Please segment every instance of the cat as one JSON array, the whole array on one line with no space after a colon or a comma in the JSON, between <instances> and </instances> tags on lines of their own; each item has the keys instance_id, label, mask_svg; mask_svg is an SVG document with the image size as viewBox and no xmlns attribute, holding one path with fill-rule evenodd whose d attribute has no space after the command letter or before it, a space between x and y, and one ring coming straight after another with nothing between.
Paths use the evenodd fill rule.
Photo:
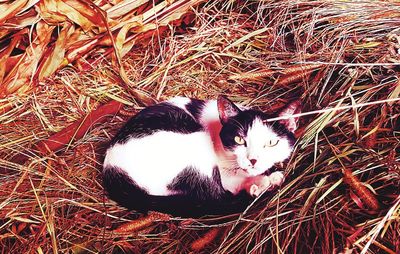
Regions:
<instances>
[{"instance_id":1,"label":"cat","mask_svg":"<svg viewBox=\"0 0 400 254\"><path fill-rule=\"evenodd\" d=\"M290 157L295 141L294 132L297 128L297 118L290 118L273 122L266 122L268 118L298 113L300 106L298 101L290 103L279 113L267 114L260 111L235 104L225 96L220 96L215 100L202 100L178 97L145 108L129 120L112 139L106 152L103 167L103 184L110 198L129 209L144 212L151 210L182 216L186 216L228 213L242 209L253 198L282 184L285 175L280 171L271 172L275 164L284 162Z\"/></svg>"}]
</instances>

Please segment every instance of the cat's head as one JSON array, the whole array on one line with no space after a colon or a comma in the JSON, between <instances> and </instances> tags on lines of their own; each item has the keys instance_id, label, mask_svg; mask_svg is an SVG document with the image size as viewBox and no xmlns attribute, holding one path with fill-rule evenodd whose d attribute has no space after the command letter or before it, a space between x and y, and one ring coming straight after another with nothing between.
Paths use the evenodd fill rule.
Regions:
<instances>
[{"instance_id":1,"label":"cat's head","mask_svg":"<svg viewBox=\"0 0 400 254\"><path fill-rule=\"evenodd\" d=\"M290 157L295 141L294 132L297 128L297 118L292 118L271 122L265 121L269 118L286 115L291 115L300 111L300 103L296 101L286 106L281 112L274 114L266 114L260 111L249 109L240 110L237 106L224 96L219 96L217 102L219 114L222 125L220 136L224 149L233 153L236 157L238 166L244 170L250 175L254 176L264 173L276 164L284 161Z\"/></svg>"}]
</instances>

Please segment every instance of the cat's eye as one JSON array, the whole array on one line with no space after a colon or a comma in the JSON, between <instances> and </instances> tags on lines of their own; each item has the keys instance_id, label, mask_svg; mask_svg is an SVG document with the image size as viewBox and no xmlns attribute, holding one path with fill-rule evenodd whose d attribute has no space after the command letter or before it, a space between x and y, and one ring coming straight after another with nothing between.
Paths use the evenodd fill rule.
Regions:
<instances>
[{"instance_id":1,"label":"cat's eye","mask_svg":"<svg viewBox=\"0 0 400 254\"><path fill-rule=\"evenodd\" d=\"M237 144L241 145L245 144L245 140L241 137L240 136L236 136L235 135L234 140Z\"/></svg>"},{"instance_id":2,"label":"cat's eye","mask_svg":"<svg viewBox=\"0 0 400 254\"><path fill-rule=\"evenodd\" d=\"M279 142L279 139L274 139L276 140L271 140L267 141L267 142L264 147L272 147L276 146Z\"/></svg>"}]
</instances>

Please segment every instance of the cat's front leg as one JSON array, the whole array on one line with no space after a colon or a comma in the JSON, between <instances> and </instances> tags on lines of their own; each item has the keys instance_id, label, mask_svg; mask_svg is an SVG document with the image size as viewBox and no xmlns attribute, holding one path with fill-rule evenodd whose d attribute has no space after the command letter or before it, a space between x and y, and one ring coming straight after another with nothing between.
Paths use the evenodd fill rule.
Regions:
<instances>
[{"instance_id":1,"label":"cat's front leg","mask_svg":"<svg viewBox=\"0 0 400 254\"><path fill-rule=\"evenodd\" d=\"M254 197L258 197L260 195L265 191L271 190L278 186L280 186L284 181L284 177L283 172L279 171L275 171L277 172L274 172L268 176L263 175L252 178L250 184L248 184L246 189L249 194Z\"/></svg>"}]
</instances>

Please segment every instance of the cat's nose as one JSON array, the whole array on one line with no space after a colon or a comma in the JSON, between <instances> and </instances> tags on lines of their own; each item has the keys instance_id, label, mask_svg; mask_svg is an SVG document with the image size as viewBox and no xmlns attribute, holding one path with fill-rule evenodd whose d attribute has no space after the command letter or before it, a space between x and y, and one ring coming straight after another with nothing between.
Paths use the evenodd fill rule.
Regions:
<instances>
[{"instance_id":1,"label":"cat's nose","mask_svg":"<svg viewBox=\"0 0 400 254\"><path fill-rule=\"evenodd\" d=\"M251 159L249 160L253 166L256 164L257 160L255 159Z\"/></svg>"}]
</instances>

